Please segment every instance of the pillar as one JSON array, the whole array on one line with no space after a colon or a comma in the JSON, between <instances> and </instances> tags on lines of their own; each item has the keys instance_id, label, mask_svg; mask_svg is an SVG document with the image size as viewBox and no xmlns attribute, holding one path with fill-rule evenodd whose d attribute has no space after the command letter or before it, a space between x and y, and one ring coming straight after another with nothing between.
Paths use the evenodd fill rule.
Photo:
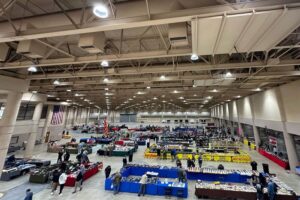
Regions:
<instances>
[{"instance_id":1,"label":"pillar","mask_svg":"<svg viewBox=\"0 0 300 200\"><path fill-rule=\"evenodd\" d=\"M240 117L238 103L239 102L235 101L236 108L238 121L238 129L239 133L238 131L239 136L244 137L244 133L240 122Z\"/></svg>"},{"instance_id":2,"label":"pillar","mask_svg":"<svg viewBox=\"0 0 300 200\"><path fill-rule=\"evenodd\" d=\"M39 123L41 115L41 114L43 107L43 103L38 103L35 107L35 108L32 120L33 122L32 126L32 130L27 140L27 143L24 156L26 158L31 158L32 156L35 144L38 132Z\"/></svg>"},{"instance_id":3,"label":"pillar","mask_svg":"<svg viewBox=\"0 0 300 200\"><path fill-rule=\"evenodd\" d=\"M73 108L73 113L72 126L73 128L76 124L77 112L77 110L79 108L76 107Z\"/></svg>"},{"instance_id":4,"label":"pillar","mask_svg":"<svg viewBox=\"0 0 300 200\"><path fill-rule=\"evenodd\" d=\"M42 137L43 141L42 141L44 144L46 136L49 126L50 125L53 113L53 105L48 105L47 114L45 121L45 123L43 128Z\"/></svg>"},{"instance_id":5,"label":"pillar","mask_svg":"<svg viewBox=\"0 0 300 200\"><path fill-rule=\"evenodd\" d=\"M87 113L86 120L85 122L88 126L89 121L91 108L88 108Z\"/></svg>"},{"instance_id":6,"label":"pillar","mask_svg":"<svg viewBox=\"0 0 300 200\"><path fill-rule=\"evenodd\" d=\"M2 171L10 142L11 138L14 128L22 97L22 93L20 92L9 92L7 96L7 100L5 104L5 109L1 120L0 121L0 177L2 172Z\"/></svg>"},{"instance_id":7,"label":"pillar","mask_svg":"<svg viewBox=\"0 0 300 200\"><path fill-rule=\"evenodd\" d=\"M285 109L283 104L282 95L279 87L278 87L275 89L278 105L281 118L282 126L283 130L283 134L286 148L288 156L288 160L290 165L291 171L295 172L295 167L299 165L298 160L296 148L293 139L292 135L288 133L286 123L287 122Z\"/></svg>"},{"instance_id":8,"label":"pillar","mask_svg":"<svg viewBox=\"0 0 300 200\"><path fill-rule=\"evenodd\" d=\"M68 124L69 113L70 111L69 107L66 106L64 112L64 129L66 129Z\"/></svg>"},{"instance_id":9,"label":"pillar","mask_svg":"<svg viewBox=\"0 0 300 200\"><path fill-rule=\"evenodd\" d=\"M250 103L250 107L252 119L253 130L254 134L255 144L257 148L257 150L260 144L260 139L257 128L255 124L255 116L253 104L253 99L252 101L253 96L250 96L249 99Z\"/></svg>"}]
</instances>

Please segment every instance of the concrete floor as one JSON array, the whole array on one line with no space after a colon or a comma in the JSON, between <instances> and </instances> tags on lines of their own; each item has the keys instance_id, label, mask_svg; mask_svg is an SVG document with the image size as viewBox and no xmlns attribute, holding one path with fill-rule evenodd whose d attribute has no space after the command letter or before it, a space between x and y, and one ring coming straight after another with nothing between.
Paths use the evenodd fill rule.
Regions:
<instances>
[{"instance_id":1,"label":"concrete floor","mask_svg":"<svg viewBox=\"0 0 300 200\"><path fill-rule=\"evenodd\" d=\"M104 190L104 172L102 171L84 182L84 187L82 191L72 195L73 188L65 187L62 196L54 195L50 195L50 185L47 185L34 193L34 200L45 200L62 199L66 200L83 199L96 199L111 200L115 199L130 200L141 199L146 200L151 199L155 200L166 199L166 197L160 196L150 196L138 197L137 194L127 193L121 193L117 195L113 195L112 192ZM296 191L297 195L300 195L300 177L296 175L284 170L272 162L264 158L255 151L250 151L252 159L256 160L258 164L258 170L262 172L262 167L261 163L269 163L270 172L276 173L279 178L286 183ZM9 194L13 191L13 189L28 182L29 176L27 175L7 182L0 181L0 192L5 194L2 198L0 197L1 200L13 200L12 197L8 198ZM88 156L92 162L101 161L104 163L104 167L111 165L113 173L121 168L122 162L122 157L108 157L98 156L94 153ZM164 165L173 166L176 164L168 160L144 159L143 154L146 146L139 146L138 152L134 154L133 163L146 164L159 164ZM34 153L34 158L49 159L53 162L56 162L57 154L53 153L46 153L47 144L43 144L36 146ZM226 163L222 163L226 169L251 169L250 164ZM195 181L189 181L189 195L188 199L197 199L195 195L194 196ZM202 167L216 167L220 162L204 162ZM90 134L73 134L74 137L78 139L84 137L90 137ZM23 152L19 150L16 154L17 157L22 157ZM71 159L75 161L75 155L71 155ZM68 141L64 139L59 142L64 143ZM184 166L187 162L183 162ZM174 197L173 199L178 199Z\"/></svg>"}]
</instances>

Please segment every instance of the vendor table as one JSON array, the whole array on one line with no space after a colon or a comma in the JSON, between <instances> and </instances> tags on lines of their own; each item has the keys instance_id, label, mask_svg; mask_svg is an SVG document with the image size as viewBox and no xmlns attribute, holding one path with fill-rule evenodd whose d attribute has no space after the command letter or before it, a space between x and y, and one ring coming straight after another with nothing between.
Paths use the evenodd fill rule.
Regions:
<instances>
[{"instance_id":1,"label":"vendor table","mask_svg":"<svg viewBox=\"0 0 300 200\"><path fill-rule=\"evenodd\" d=\"M215 189L210 189L196 188L195 190L195 194L198 198L202 198L204 197L208 198L223 199L228 198L235 199L252 200L256 200L256 193L254 192L234 191L223 190ZM288 195L277 195L276 200L297 200L297 198L296 196ZM266 194L265 193L264 198L266 200L268 199Z\"/></svg>"},{"instance_id":2,"label":"vendor table","mask_svg":"<svg viewBox=\"0 0 300 200\"><path fill-rule=\"evenodd\" d=\"M212 181L228 182L237 183L247 183L251 177L252 176L242 175L237 173L225 174L213 174L209 173L195 172L187 171L187 179L191 180L195 180Z\"/></svg>"},{"instance_id":3,"label":"vendor table","mask_svg":"<svg viewBox=\"0 0 300 200\"><path fill-rule=\"evenodd\" d=\"M88 140L95 140L95 143L102 144L110 144L113 140L114 139L102 138L81 138L80 140L80 144L81 142L88 143Z\"/></svg>"},{"instance_id":4,"label":"vendor table","mask_svg":"<svg viewBox=\"0 0 300 200\"><path fill-rule=\"evenodd\" d=\"M177 178L178 176L178 168L173 167L171 168L164 168L146 167L135 166L131 166L122 169L121 173L123 177L127 177L131 175L136 176L141 176L147 172L155 172L159 174L158 176L164 178Z\"/></svg>"},{"instance_id":5,"label":"vendor table","mask_svg":"<svg viewBox=\"0 0 300 200\"><path fill-rule=\"evenodd\" d=\"M272 154L268 152L263 149L259 148L258 152L262 155L266 157L270 160L271 160L280 166L285 169L289 169L289 162L287 161L285 161L281 159L275 155Z\"/></svg>"},{"instance_id":6,"label":"vendor table","mask_svg":"<svg viewBox=\"0 0 300 200\"><path fill-rule=\"evenodd\" d=\"M88 179L92 176L99 172L100 171L98 170L103 168L103 163L98 164L100 165L96 165L92 168L88 170L84 173L83 179L84 181ZM69 174L71 175L68 175L65 185L66 186L72 187L75 186L76 178L73 174Z\"/></svg>"},{"instance_id":7,"label":"vendor table","mask_svg":"<svg viewBox=\"0 0 300 200\"><path fill-rule=\"evenodd\" d=\"M186 182L184 185L184 187L178 187L168 186L173 184L171 183L173 182L168 182L168 184L158 181L156 184L147 184L146 186L146 190L145 194L152 195L157 195L164 196L165 194L166 188L170 188L171 190L171 196L179 196L179 194L181 194L180 197L187 198L188 194L188 187ZM138 193L139 192L140 184L136 182L121 181L120 186L120 192ZM105 190L113 190L112 185L112 180L113 179L109 178L105 180Z\"/></svg>"},{"instance_id":8,"label":"vendor table","mask_svg":"<svg viewBox=\"0 0 300 200\"><path fill-rule=\"evenodd\" d=\"M3 181L7 181L11 180L11 179L22 175L29 172L32 169L36 167L35 165L31 164L22 164L24 165L19 165L19 166L7 169L2 170L1 176L1 180Z\"/></svg>"}]
</instances>

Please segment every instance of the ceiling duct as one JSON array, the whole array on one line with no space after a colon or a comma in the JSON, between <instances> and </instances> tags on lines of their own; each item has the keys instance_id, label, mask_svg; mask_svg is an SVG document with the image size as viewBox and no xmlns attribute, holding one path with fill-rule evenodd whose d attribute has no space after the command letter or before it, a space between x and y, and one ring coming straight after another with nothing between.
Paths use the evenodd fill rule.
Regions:
<instances>
[{"instance_id":1,"label":"ceiling duct","mask_svg":"<svg viewBox=\"0 0 300 200\"><path fill-rule=\"evenodd\" d=\"M212 79L198 80L194 80L194 85L199 86L223 86L230 85L237 79L233 78L228 78L224 79Z\"/></svg>"},{"instance_id":2,"label":"ceiling duct","mask_svg":"<svg viewBox=\"0 0 300 200\"><path fill-rule=\"evenodd\" d=\"M44 57L47 51L47 47L45 45L41 44L38 42L34 40L26 40L24 41L20 41L17 48L17 53L19 53L27 56L33 58L40 58Z\"/></svg>"},{"instance_id":3,"label":"ceiling duct","mask_svg":"<svg viewBox=\"0 0 300 200\"><path fill-rule=\"evenodd\" d=\"M5 43L0 43L0 61L5 61L9 50L8 44L7 46Z\"/></svg>"},{"instance_id":4,"label":"ceiling duct","mask_svg":"<svg viewBox=\"0 0 300 200\"><path fill-rule=\"evenodd\" d=\"M186 24L184 21L183 23L179 23L169 24L169 38L171 45L175 47L180 46L186 46L188 45L188 41L187 30Z\"/></svg>"},{"instance_id":5,"label":"ceiling duct","mask_svg":"<svg viewBox=\"0 0 300 200\"><path fill-rule=\"evenodd\" d=\"M85 51L92 54L98 53L102 53L104 52L105 42L106 38L104 32L97 32L99 33L82 34L80 37L78 45L81 48Z\"/></svg>"}]
</instances>

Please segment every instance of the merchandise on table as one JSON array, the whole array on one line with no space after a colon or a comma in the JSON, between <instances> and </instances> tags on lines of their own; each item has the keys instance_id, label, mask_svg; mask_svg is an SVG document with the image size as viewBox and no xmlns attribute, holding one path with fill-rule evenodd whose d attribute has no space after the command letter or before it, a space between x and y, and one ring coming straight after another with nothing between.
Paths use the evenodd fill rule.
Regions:
<instances>
[{"instance_id":1,"label":"merchandise on table","mask_svg":"<svg viewBox=\"0 0 300 200\"><path fill-rule=\"evenodd\" d=\"M53 164L49 166L40 167L42 168L38 169L31 170L29 180L29 182L34 183L46 183L49 179L50 175L51 175L53 170L58 169L59 169L60 165L61 164Z\"/></svg>"},{"instance_id":2,"label":"merchandise on table","mask_svg":"<svg viewBox=\"0 0 300 200\"><path fill-rule=\"evenodd\" d=\"M29 164L20 164L22 165L18 165L18 166L5 169L2 170L1 177L1 181L7 181L11 180L11 179L22 175L30 172L30 170L35 168L36 166L37 165Z\"/></svg>"},{"instance_id":3,"label":"merchandise on table","mask_svg":"<svg viewBox=\"0 0 300 200\"><path fill-rule=\"evenodd\" d=\"M256 189L254 186L248 185L238 185L230 183L231 184L210 183L199 181L197 181L195 188L195 195L199 198L212 198L219 199L228 198L241 199L252 200L256 200ZM292 192L289 191L285 192L281 192L280 189L277 191L277 195L276 200L297 200L297 199L296 195ZM268 199L267 196L267 189L265 188L263 189L264 195L264 199Z\"/></svg>"},{"instance_id":4,"label":"merchandise on table","mask_svg":"<svg viewBox=\"0 0 300 200\"><path fill-rule=\"evenodd\" d=\"M270 160L274 162L278 165L285 169L289 169L289 162L286 160L282 159L276 155L265 150L261 148L259 148L258 151L260 154L266 157Z\"/></svg>"}]
</instances>

